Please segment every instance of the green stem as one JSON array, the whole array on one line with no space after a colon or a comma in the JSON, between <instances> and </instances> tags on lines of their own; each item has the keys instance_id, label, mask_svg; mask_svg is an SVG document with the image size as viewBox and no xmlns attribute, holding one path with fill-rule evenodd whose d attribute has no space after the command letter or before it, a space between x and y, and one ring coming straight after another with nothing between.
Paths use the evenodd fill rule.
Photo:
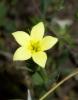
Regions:
<instances>
[{"instance_id":1,"label":"green stem","mask_svg":"<svg viewBox=\"0 0 78 100\"><path fill-rule=\"evenodd\" d=\"M78 74L78 69L75 69L77 70L71 73L71 74L66 77L61 81L58 83L46 93L38 100L43 100L50 94L55 90L61 85L68 80L74 76Z\"/></svg>"}]
</instances>

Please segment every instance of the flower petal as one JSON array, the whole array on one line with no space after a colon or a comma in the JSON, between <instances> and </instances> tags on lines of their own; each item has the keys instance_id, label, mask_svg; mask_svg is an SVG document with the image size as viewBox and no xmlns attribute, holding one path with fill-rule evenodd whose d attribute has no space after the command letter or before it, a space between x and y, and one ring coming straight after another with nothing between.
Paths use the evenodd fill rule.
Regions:
<instances>
[{"instance_id":1,"label":"flower petal","mask_svg":"<svg viewBox=\"0 0 78 100\"><path fill-rule=\"evenodd\" d=\"M44 68L46 63L47 57L46 53L44 52L36 52L38 53L34 53L32 56L33 59L35 63L36 63L42 67L43 68Z\"/></svg>"},{"instance_id":2,"label":"flower petal","mask_svg":"<svg viewBox=\"0 0 78 100\"><path fill-rule=\"evenodd\" d=\"M23 47L21 47L17 49L13 57L13 60L26 60L30 58L31 58L31 54L30 51Z\"/></svg>"},{"instance_id":3,"label":"flower petal","mask_svg":"<svg viewBox=\"0 0 78 100\"><path fill-rule=\"evenodd\" d=\"M43 38L41 42L42 46L42 50L44 50L42 51L50 49L52 47L57 43L58 39L54 37L50 36L47 36Z\"/></svg>"},{"instance_id":4,"label":"flower petal","mask_svg":"<svg viewBox=\"0 0 78 100\"><path fill-rule=\"evenodd\" d=\"M30 36L25 32L21 31L19 31L12 33L12 34L17 42L22 46L22 45L26 45L28 40L29 40Z\"/></svg>"},{"instance_id":5,"label":"flower petal","mask_svg":"<svg viewBox=\"0 0 78 100\"><path fill-rule=\"evenodd\" d=\"M32 28L31 33L31 38L33 38L39 40L43 38L44 34L44 26L43 22L41 22L39 23Z\"/></svg>"}]
</instances>

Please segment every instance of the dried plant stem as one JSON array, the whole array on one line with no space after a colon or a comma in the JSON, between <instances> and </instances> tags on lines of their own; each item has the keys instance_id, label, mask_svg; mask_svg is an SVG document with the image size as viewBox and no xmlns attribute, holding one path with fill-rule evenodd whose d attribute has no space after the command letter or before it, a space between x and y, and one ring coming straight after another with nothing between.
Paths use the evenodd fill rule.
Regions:
<instances>
[{"instance_id":1,"label":"dried plant stem","mask_svg":"<svg viewBox=\"0 0 78 100\"><path fill-rule=\"evenodd\" d=\"M78 69L76 69L76 70L66 77L61 81L58 83L46 93L38 100L44 100L47 96L53 92L55 91L53 90L55 90L61 85L68 80L74 76L78 74Z\"/></svg>"}]
</instances>

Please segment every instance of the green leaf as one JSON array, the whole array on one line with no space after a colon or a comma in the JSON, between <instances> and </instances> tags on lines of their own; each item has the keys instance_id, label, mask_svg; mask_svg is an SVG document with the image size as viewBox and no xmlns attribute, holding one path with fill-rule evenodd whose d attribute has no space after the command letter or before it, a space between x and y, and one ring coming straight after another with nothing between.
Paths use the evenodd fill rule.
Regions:
<instances>
[{"instance_id":1,"label":"green leaf","mask_svg":"<svg viewBox=\"0 0 78 100\"><path fill-rule=\"evenodd\" d=\"M7 31L10 32L16 31L16 25L15 21L9 20L8 21L6 18L5 23L4 25Z\"/></svg>"},{"instance_id":2,"label":"green leaf","mask_svg":"<svg viewBox=\"0 0 78 100\"><path fill-rule=\"evenodd\" d=\"M39 73L43 79L44 81L45 84L48 79L48 77L45 69L40 69Z\"/></svg>"},{"instance_id":3,"label":"green leaf","mask_svg":"<svg viewBox=\"0 0 78 100\"><path fill-rule=\"evenodd\" d=\"M7 12L7 8L4 3L5 2L1 2L0 5L0 18L5 17L5 16Z\"/></svg>"},{"instance_id":4,"label":"green leaf","mask_svg":"<svg viewBox=\"0 0 78 100\"><path fill-rule=\"evenodd\" d=\"M11 3L13 5L15 5L17 2L17 0L12 0Z\"/></svg>"},{"instance_id":5,"label":"green leaf","mask_svg":"<svg viewBox=\"0 0 78 100\"><path fill-rule=\"evenodd\" d=\"M4 2L0 2L0 25L3 25L4 23L7 11L7 7L5 6Z\"/></svg>"},{"instance_id":6,"label":"green leaf","mask_svg":"<svg viewBox=\"0 0 78 100\"><path fill-rule=\"evenodd\" d=\"M40 8L42 15L43 19L46 13L47 9L51 3L53 1L51 0L40 0Z\"/></svg>"},{"instance_id":7,"label":"green leaf","mask_svg":"<svg viewBox=\"0 0 78 100\"><path fill-rule=\"evenodd\" d=\"M36 73L32 75L32 80L34 85L42 85L44 82L43 78L42 78L38 72L36 72Z\"/></svg>"}]
</instances>

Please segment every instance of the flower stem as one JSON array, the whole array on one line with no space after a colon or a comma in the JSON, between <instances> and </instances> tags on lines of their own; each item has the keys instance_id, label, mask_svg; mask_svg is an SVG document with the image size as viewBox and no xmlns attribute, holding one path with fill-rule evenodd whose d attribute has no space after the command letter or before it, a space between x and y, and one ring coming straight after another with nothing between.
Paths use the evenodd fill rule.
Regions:
<instances>
[{"instance_id":1,"label":"flower stem","mask_svg":"<svg viewBox=\"0 0 78 100\"><path fill-rule=\"evenodd\" d=\"M46 93L38 100L43 100L49 95L53 92L55 91L53 90L55 90L61 85L68 80L74 76L78 74L78 69L76 69L76 70L66 77L61 81L58 83Z\"/></svg>"}]
</instances>

